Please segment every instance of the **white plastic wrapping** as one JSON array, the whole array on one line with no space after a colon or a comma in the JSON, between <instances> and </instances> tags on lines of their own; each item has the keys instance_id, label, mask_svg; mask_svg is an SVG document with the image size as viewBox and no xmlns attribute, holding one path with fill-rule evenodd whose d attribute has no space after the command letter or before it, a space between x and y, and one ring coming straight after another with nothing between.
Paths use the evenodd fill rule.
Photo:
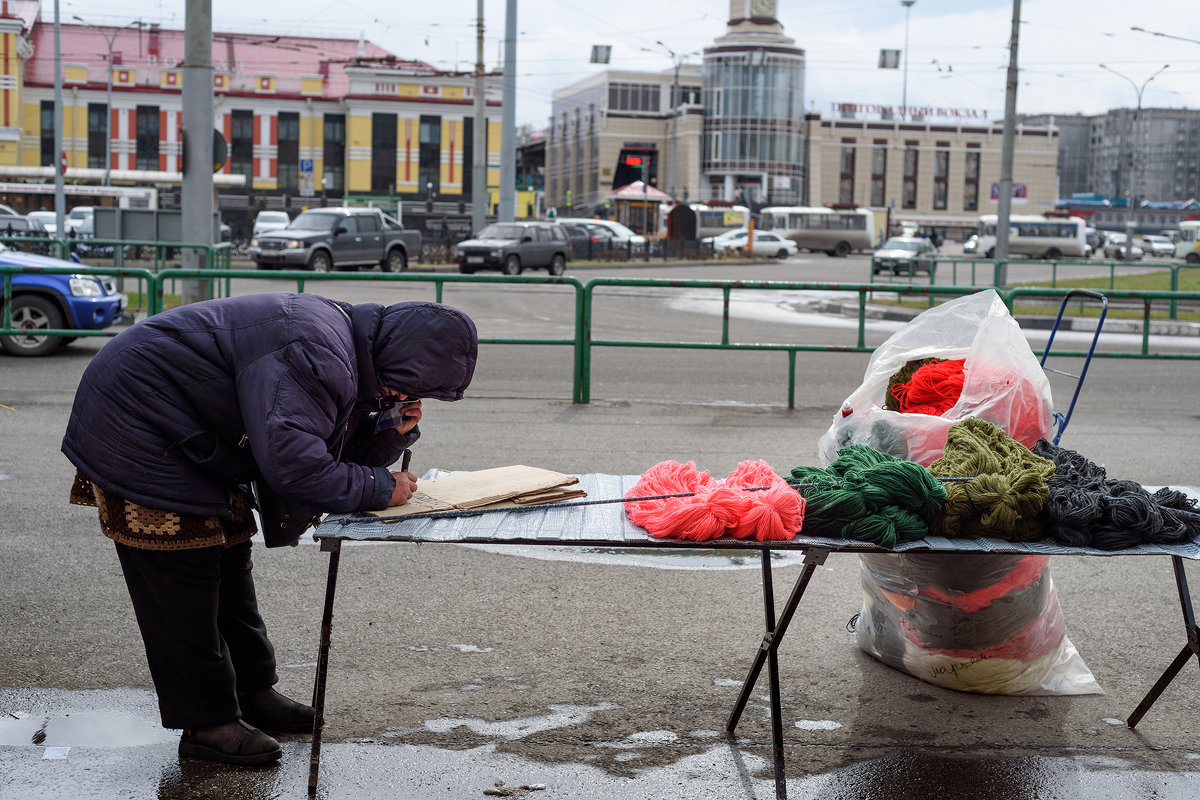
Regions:
<instances>
[{"instance_id":1,"label":"white plastic wrapping","mask_svg":"<svg viewBox=\"0 0 1200 800\"><path fill-rule=\"evenodd\" d=\"M873 352L860 387L846 399L826 434L819 440L819 455L825 467L836 458L838 448L861 443L883 452L928 466L943 454L948 428L961 419L976 417L992 422L1028 448L1051 433L1052 405L1049 382L1015 320L994 289L955 299L921 313ZM888 382L907 362L929 358L965 359L963 392L954 406L940 416L889 411L885 406Z\"/></svg>"},{"instance_id":2,"label":"white plastic wrapping","mask_svg":"<svg viewBox=\"0 0 1200 800\"><path fill-rule=\"evenodd\" d=\"M882 662L932 684L975 693L1027 695L1098 693L1102 690L1066 635L1062 612L1051 580L1047 557L981 553L865 555L861 558L864 605L855 630L858 646ZM950 301L920 314L873 352L860 387L846 399L819 445L822 464L832 463L841 447L858 443L927 466L942 456L949 427L970 416L992 422L1027 448L1051 434L1053 408L1049 383L1019 327L996 292L989 290ZM909 362L931 358L965 359L963 391L955 404L940 416L886 410L888 381Z\"/></svg>"},{"instance_id":3,"label":"white plastic wrapping","mask_svg":"<svg viewBox=\"0 0 1200 800\"><path fill-rule=\"evenodd\" d=\"M1064 619L1048 567L1048 556L981 554L867 555L861 556L864 606L855 629L858 646L882 662L927 682L950 689L987 694L1024 695L1069 695L1103 693L1094 677L1066 635Z\"/></svg>"}]
</instances>

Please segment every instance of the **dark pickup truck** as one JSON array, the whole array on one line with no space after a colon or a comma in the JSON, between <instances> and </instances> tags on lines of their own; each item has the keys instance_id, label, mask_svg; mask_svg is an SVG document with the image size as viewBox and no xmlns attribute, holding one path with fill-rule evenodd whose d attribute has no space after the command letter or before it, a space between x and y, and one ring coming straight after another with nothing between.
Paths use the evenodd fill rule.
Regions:
<instances>
[{"instance_id":1,"label":"dark pickup truck","mask_svg":"<svg viewBox=\"0 0 1200 800\"><path fill-rule=\"evenodd\" d=\"M249 255L259 269L310 269L317 272L380 265L383 272L400 272L407 269L410 258L419 258L421 250L421 235L419 231L407 230L396 220L377 209L364 208L324 207L303 211L285 228L260 235L251 240Z\"/></svg>"}]
</instances>

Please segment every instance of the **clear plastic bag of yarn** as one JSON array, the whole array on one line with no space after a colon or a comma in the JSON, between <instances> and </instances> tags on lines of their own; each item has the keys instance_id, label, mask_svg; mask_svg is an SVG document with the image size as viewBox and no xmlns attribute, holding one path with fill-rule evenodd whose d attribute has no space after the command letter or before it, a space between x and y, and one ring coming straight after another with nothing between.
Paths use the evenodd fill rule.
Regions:
<instances>
[{"instance_id":1,"label":"clear plastic bag of yarn","mask_svg":"<svg viewBox=\"0 0 1200 800\"><path fill-rule=\"evenodd\" d=\"M975 417L990 421L1027 447L1051 435L1053 408L1049 382L1018 325L994 289L952 300L921 313L873 351L861 385L844 401L828 431L819 439L819 456L825 467L835 459L840 448L857 443L927 466L942 455L948 429L960 419ZM928 359L964 359L962 391L951 407L940 415L896 412L885 407L891 378L912 362Z\"/></svg>"},{"instance_id":2,"label":"clear plastic bag of yarn","mask_svg":"<svg viewBox=\"0 0 1200 800\"><path fill-rule=\"evenodd\" d=\"M862 555L860 564L865 604L854 629L858 645L866 652L890 666L932 684L965 692L1012 695L1070 695L1103 693L1101 688L1069 639L1045 555L909 553L901 555Z\"/></svg>"}]
</instances>

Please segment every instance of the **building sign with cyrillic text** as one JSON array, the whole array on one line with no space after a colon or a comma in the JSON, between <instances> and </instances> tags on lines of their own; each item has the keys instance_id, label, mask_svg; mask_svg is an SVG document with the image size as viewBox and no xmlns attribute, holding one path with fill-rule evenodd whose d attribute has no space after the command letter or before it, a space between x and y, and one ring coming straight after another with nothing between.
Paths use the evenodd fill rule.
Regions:
<instances>
[{"instance_id":1,"label":"building sign with cyrillic text","mask_svg":"<svg viewBox=\"0 0 1200 800\"><path fill-rule=\"evenodd\" d=\"M910 106L906 107L882 104L858 103L835 103L831 104L833 113L840 116L860 114L889 119L897 119L904 117L910 120L917 118L940 118L986 120L990 116L987 109L960 108L936 106Z\"/></svg>"}]
</instances>

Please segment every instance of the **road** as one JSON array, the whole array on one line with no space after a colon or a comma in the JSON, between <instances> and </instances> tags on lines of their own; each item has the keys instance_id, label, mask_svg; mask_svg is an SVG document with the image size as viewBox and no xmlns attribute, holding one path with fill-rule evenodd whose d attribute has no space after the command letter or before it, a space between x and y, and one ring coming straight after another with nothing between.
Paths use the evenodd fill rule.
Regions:
<instances>
[{"instance_id":1,"label":"road","mask_svg":"<svg viewBox=\"0 0 1200 800\"><path fill-rule=\"evenodd\" d=\"M479 798L499 777L512 786L545 784L512 796L536 798L762 798L773 796L764 683L753 697L732 747L720 731L762 631L758 571L721 558L655 569L600 554L553 561L465 547L398 545L350 548L343 558L332 655L322 797ZM946 692L884 667L859 651L844 626L861 607L857 558L836 555L820 569L781 653L790 797L1189 798L1197 795L1200 741L1192 724L1200 692L1190 665L1134 732L1119 724L1182 645L1184 636L1167 560L1058 558L1052 566L1070 637L1106 693L1072 698L999 698ZM158 729L145 660L111 545L96 531L94 512L64 503L73 471L57 450L79 376L100 341L80 340L55 357L38 360L0 358L0 495L6 556L0 563L5 613L0 625L0 800L48 797L303 797L309 751L304 737L288 738L281 767L252 771L178 761L174 734ZM816 461L816 441L862 377L866 354L799 354L796 408L785 407L786 371L781 354L615 349L597 351L591 405L572 405L569 349L487 344L466 400L428 407L413 468L473 469L521 463L569 472L637 473L664 459L690 460L722 477L744 459L763 458L780 472ZM1107 467L1110 475L1150 484L1195 484L1200 455L1193 362L1106 359L1094 361L1064 443ZM257 553L260 598L281 663L282 690L301 698L310 690L327 559L307 545ZM445 300L473 314L484 337L569 335L570 299L546 287L505 290L479 285L448 288ZM600 303L600 336L687 340L720 332L721 319L708 311L634 289ZM818 257L777 264L576 268L575 276L818 280L833 273L864 280L865 260ZM849 336L845 317L799 312L787 301L731 323L738 339L822 341ZM431 298L429 286L334 283L322 290L355 302ZM798 576L797 566L777 568L777 593ZM871 336L879 342L896 323L872 323ZM63 760L47 759L50 744L71 747ZM1069 397L1068 383L1055 377L1057 397Z\"/></svg>"}]
</instances>

